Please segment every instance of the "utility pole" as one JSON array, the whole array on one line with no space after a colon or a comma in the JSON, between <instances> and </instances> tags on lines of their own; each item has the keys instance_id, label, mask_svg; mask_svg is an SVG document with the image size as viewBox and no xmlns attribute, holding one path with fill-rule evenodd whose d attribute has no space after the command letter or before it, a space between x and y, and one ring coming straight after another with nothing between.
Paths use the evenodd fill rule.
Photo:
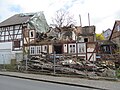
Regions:
<instances>
[{"instance_id":1,"label":"utility pole","mask_svg":"<svg viewBox=\"0 0 120 90\"><path fill-rule=\"evenodd\" d=\"M90 27L90 16L88 12L88 23Z\"/></svg>"},{"instance_id":2,"label":"utility pole","mask_svg":"<svg viewBox=\"0 0 120 90\"><path fill-rule=\"evenodd\" d=\"M28 60L27 62L28 58L26 58L26 72L28 68L27 65L27 64Z\"/></svg>"},{"instance_id":3,"label":"utility pole","mask_svg":"<svg viewBox=\"0 0 120 90\"><path fill-rule=\"evenodd\" d=\"M80 25L82 27L81 15L79 13Z\"/></svg>"},{"instance_id":4,"label":"utility pole","mask_svg":"<svg viewBox=\"0 0 120 90\"><path fill-rule=\"evenodd\" d=\"M56 59L55 61L56 57L56 52L54 50L54 76L56 72L55 69L55 68L56 62L55 64Z\"/></svg>"}]
</instances>

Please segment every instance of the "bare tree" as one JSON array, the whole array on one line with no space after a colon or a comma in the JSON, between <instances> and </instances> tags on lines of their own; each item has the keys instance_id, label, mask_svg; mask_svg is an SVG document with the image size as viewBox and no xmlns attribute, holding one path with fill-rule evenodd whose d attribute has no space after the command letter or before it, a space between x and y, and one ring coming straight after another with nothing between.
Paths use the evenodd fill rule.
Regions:
<instances>
[{"instance_id":1,"label":"bare tree","mask_svg":"<svg viewBox=\"0 0 120 90\"><path fill-rule=\"evenodd\" d=\"M74 26L75 22L73 15L70 15L70 13L62 9L61 9L57 11L56 12L55 17L54 17L52 21L53 21L53 23L55 26L61 28L59 27L67 26L65 27L72 25L73 24Z\"/></svg>"}]
</instances>

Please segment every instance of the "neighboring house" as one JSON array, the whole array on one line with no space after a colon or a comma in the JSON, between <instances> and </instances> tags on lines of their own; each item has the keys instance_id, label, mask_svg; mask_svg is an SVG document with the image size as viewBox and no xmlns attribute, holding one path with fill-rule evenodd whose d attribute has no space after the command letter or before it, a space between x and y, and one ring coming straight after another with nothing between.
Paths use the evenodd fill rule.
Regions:
<instances>
[{"instance_id":1,"label":"neighboring house","mask_svg":"<svg viewBox=\"0 0 120 90\"><path fill-rule=\"evenodd\" d=\"M120 48L120 21L115 21L113 28L113 29L110 36L108 40L99 41L99 43L97 44L99 44L97 56L99 56L98 60L99 58L100 60L98 61L101 61L105 63L105 64L109 66L114 65L112 66L116 65L116 63L120 65L120 56L118 52L118 51ZM108 32L109 31L110 32L109 28L107 31ZM106 31L104 34L106 33L106 35L107 35Z\"/></svg>"},{"instance_id":2,"label":"neighboring house","mask_svg":"<svg viewBox=\"0 0 120 90\"><path fill-rule=\"evenodd\" d=\"M30 56L41 56L41 54L42 52L48 54L46 55L50 55L54 53L55 50L55 53L59 56L76 56L80 58L81 59L93 61L94 60L95 62L96 58L96 50L95 46L96 48L95 35L95 26L90 26L80 27L76 26L78 27L65 27L50 29L50 31L45 33L47 34L46 38L42 39L38 38L35 39L37 40L33 42L30 42Z\"/></svg>"},{"instance_id":3,"label":"neighboring house","mask_svg":"<svg viewBox=\"0 0 120 90\"><path fill-rule=\"evenodd\" d=\"M99 63L103 63L108 66L111 67L112 67L116 66L116 62L118 64L120 64L119 62L120 62L119 60L120 56L119 54L116 54L116 52L118 49L118 48L117 44L113 42L110 40L101 40L103 41L99 41L98 44L98 51L96 55L96 58Z\"/></svg>"},{"instance_id":4,"label":"neighboring house","mask_svg":"<svg viewBox=\"0 0 120 90\"><path fill-rule=\"evenodd\" d=\"M110 37L112 30L110 29L106 29L108 30L103 31L103 33L102 33L106 41L107 40L110 38Z\"/></svg>"},{"instance_id":5,"label":"neighboring house","mask_svg":"<svg viewBox=\"0 0 120 90\"><path fill-rule=\"evenodd\" d=\"M109 40L103 40L98 42L99 48L99 52L97 53L102 54L115 54L117 49L117 44L116 44L113 42Z\"/></svg>"},{"instance_id":6,"label":"neighboring house","mask_svg":"<svg viewBox=\"0 0 120 90\"><path fill-rule=\"evenodd\" d=\"M0 58L1 63L5 60L6 60L5 63L10 63L11 58L12 59L16 59L20 60L24 58L21 57L25 57L25 54L28 53L29 49L29 44L33 39L34 41L36 37L35 37L36 32L43 33L48 31L49 29L49 28L44 15L43 12L39 12L35 13L23 13L14 15L11 17L7 19L0 23L0 56L1 60Z\"/></svg>"},{"instance_id":7,"label":"neighboring house","mask_svg":"<svg viewBox=\"0 0 120 90\"><path fill-rule=\"evenodd\" d=\"M109 39L110 40L117 44L120 50L120 21L115 21L111 35Z\"/></svg>"}]
</instances>

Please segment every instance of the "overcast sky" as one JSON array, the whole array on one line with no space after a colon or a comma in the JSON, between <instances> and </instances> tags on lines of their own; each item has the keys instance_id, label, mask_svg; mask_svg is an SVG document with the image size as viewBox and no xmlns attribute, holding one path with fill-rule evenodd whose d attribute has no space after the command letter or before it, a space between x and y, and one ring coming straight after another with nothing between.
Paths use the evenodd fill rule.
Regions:
<instances>
[{"instance_id":1,"label":"overcast sky","mask_svg":"<svg viewBox=\"0 0 120 90\"><path fill-rule=\"evenodd\" d=\"M120 0L0 0L0 22L1 22L6 19L15 14L21 13L25 13L34 12L44 11L45 16L47 20L48 24L50 24L52 20L51 18L54 16L56 11L60 9L65 9L65 10L70 12L73 16L74 14L74 18L76 21L77 22L76 25L80 25L79 22L79 13L81 16L82 22L82 26L87 26L88 24L88 12L90 16L90 21L91 25L95 25L96 27L96 33L101 33L103 29L104 30L105 30L109 28L112 29L114 24L115 20L120 20Z\"/></svg>"}]
</instances>

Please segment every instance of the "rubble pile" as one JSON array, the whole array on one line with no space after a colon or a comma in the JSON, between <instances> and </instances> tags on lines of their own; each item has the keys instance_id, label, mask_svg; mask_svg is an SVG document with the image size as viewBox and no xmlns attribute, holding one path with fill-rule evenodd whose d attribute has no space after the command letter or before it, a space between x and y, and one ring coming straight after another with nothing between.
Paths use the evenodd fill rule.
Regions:
<instances>
[{"instance_id":1,"label":"rubble pile","mask_svg":"<svg viewBox=\"0 0 120 90\"><path fill-rule=\"evenodd\" d=\"M36 56L36 57L34 56L30 58L27 62L28 67L28 71L42 71L46 72L53 73L53 72L55 68L55 72L59 74L71 74L75 75L90 76L94 75L94 76L98 75L99 76L108 76L112 77L116 75L115 74L114 70L111 69L106 66L102 66L102 63L101 65L94 62L95 63L88 61L82 60L78 60L74 58L76 57L69 57L63 58L65 57L60 58L54 58L54 57L47 59L47 54L43 53L42 52L43 56L42 54L41 57ZM55 59L55 61L53 60Z\"/></svg>"}]
</instances>

